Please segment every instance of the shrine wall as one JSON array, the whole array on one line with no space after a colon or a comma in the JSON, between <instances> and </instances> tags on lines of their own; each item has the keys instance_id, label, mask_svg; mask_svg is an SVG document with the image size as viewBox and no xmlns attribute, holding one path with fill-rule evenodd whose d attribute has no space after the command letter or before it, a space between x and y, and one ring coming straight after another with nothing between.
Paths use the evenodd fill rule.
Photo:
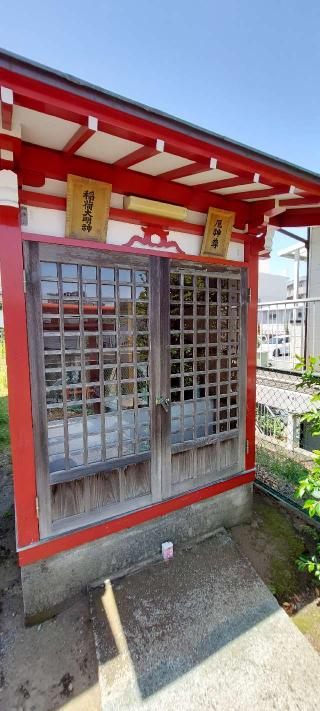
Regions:
<instances>
[{"instance_id":1,"label":"shrine wall","mask_svg":"<svg viewBox=\"0 0 320 711\"><path fill-rule=\"evenodd\" d=\"M206 220L206 214L188 211L187 221L190 230L190 224L195 224L195 233L173 230L169 230L165 237L152 233L147 238L142 226L110 217L108 223L106 243L116 245L125 245L130 243L130 247L167 252L178 254L183 258L183 254L199 256L201 248L202 236L199 232L199 225L204 225ZM28 205L23 207L21 232L64 238L65 234L66 211L59 209L52 209ZM227 260L244 261L244 248L243 243L231 240L227 255ZM123 195L112 194L111 208L122 209L123 205ZM143 215L141 221L144 225ZM147 215L144 221L148 221Z\"/></svg>"}]
</instances>

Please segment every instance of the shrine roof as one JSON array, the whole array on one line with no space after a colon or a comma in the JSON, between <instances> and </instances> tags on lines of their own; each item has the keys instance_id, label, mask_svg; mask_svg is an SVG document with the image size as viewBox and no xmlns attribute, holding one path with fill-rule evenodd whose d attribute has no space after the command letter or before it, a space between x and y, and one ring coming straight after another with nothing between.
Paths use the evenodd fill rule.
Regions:
<instances>
[{"instance_id":1,"label":"shrine roof","mask_svg":"<svg viewBox=\"0 0 320 711\"><path fill-rule=\"evenodd\" d=\"M308 170L150 107L118 95L77 78L0 49L0 85L12 91L13 121L21 126L21 137L23 142L91 160L103 162L114 167L170 183L175 190L179 186L191 187L210 200L214 199L233 210L233 203L245 206L248 216L247 221L257 225L275 224L279 226L300 226L320 223L320 174ZM5 101L1 101L1 109L5 108Z\"/></svg>"}]
</instances>

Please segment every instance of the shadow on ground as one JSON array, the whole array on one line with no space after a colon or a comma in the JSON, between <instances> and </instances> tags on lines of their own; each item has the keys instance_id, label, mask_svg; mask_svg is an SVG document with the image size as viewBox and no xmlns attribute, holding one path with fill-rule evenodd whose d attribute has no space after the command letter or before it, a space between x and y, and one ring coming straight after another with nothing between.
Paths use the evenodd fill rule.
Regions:
<instances>
[{"instance_id":1,"label":"shadow on ground","mask_svg":"<svg viewBox=\"0 0 320 711\"><path fill-rule=\"evenodd\" d=\"M183 699L185 708L235 709L232 695L237 686L249 705L258 699L254 684L259 685L260 672L267 678L275 660L287 658L288 648L283 618L278 622L276 602L246 560L239 558L230 537L221 536L219 546L214 538L177 553L169 567L161 562L107 585L106 589L94 591L92 602L95 614L95 632L98 643L103 709L135 710L142 700L144 708L161 709L160 693L165 692L163 708L180 707ZM95 648L87 599L84 595L54 619L32 628L24 628L20 579L15 552L12 484L9 453L0 454L0 530L1 540L0 557L1 601L0 706L11 711L52 711L63 708L69 711L98 711L100 704ZM299 575L294 567L295 555L305 546L308 535L297 521L259 495L254 498L253 524L236 527L232 532L239 546L281 602L295 605L303 613L309 603L315 602L315 592L307 578ZM274 670L267 708L279 702L278 689L290 683L297 700L301 689L287 676L295 660L289 658L284 669ZM273 647L264 648L261 639L275 638L279 635L276 656ZM312 641L309 616L300 620L300 627ZM317 608L313 608L312 625L320 626ZM305 698L301 700L303 711L310 709ZM221 688L225 696L218 701ZM125 687L125 704L121 703Z\"/></svg>"},{"instance_id":2,"label":"shadow on ground","mask_svg":"<svg viewBox=\"0 0 320 711\"><path fill-rule=\"evenodd\" d=\"M131 661L142 698L147 698L188 672L235 639L276 611L277 605L272 594L262 594L264 586L250 566L239 555L229 536L224 532L177 554L167 566L161 561L121 580L117 580L107 586L104 593L97 590L93 593L95 597L100 639L100 663L105 664L112 662L109 668L110 680L113 684L117 674L120 679L125 670L116 667L124 664L124 657ZM237 591L239 584L243 587L240 597Z\"/></svg>"},{"instance_id":3,"label":"shadow on ground","mask_svg":"<svg viewBox=\"0 0 320 711\"><path fill-rule=\"evenodd\" d=\"M316 702L316 695L312 682L315 674L320 674L320 658L291 622L249 562L240 552L231 535L223 531L188 549L176 551L174 559L167 564L162 561L150 565L132 574L91 590L92 617L98 653L102 707L103 711L139 711L164 711L170 708L185 708L189 711L216 709L244 711L259 706L265 709L283 708L311 710Z\"/></svg>"},{"instance_id":4,"label":"shadow on ground","mask_svg":"<svg viewBox=\"0 0 320 711\"><path fill-rule=\"evenodd\" d=\"M64 707L68 711L100 711L100 696L98 684L96 656L87 597L86 595L80 596L72 606L60 613L57 617L31 629L24 626L22 595L19 569L15 552L14 517L10 455L3 452L0 456L0 620L1 636L0 659L0 708L6 711L53 711Z\"/></svg>"}]
</instances>

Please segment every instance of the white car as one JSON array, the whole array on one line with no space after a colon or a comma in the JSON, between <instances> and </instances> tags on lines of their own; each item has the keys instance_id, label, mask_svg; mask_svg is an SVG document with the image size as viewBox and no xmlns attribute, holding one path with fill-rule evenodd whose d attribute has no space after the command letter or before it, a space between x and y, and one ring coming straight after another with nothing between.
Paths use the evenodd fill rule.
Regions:
<instances>
[{"instance_id":1,"label":"white car","mask_svg":"<svg viewBox=\"0 0 320 711\"><path fill-rule=\"evenodd\" d=\"M276 358L286 356L290 356L290 336L285 334L281 335L276 335L269 338L268 344L268 352L270 358Z\"/></svg>"}]
</instances>

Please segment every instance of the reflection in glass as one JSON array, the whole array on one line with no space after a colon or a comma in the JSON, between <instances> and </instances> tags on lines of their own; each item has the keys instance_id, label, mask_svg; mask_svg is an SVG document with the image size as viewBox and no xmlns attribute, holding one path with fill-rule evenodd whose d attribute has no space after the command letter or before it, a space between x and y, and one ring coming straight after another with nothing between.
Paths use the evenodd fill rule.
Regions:
<instances>
[{"instance_id":1,"label":"reflection in glass","mask_svg":"<svg viewBox=\"0 0 320 711\"><path fill-rule=\"evenodd\" d=\"M57 267L56 263L50 262L41 262L40 265L40 270L41 278L57 278Z\"/></svg>"},{"instance_id":2,"label":"reflection in glass","mask_svg":"<svg viewBox=\"0 0 320 711\"><path fill-rule=\"evenodd\" d=\"M109 281L114 282L115 280L115 273L114 269L110 268L101 268L101 281Z\"/></svg>"},{"instance_id":3,"label":"reflection in glass","mask_svg":"<svg viewBox=\"0 0 320 711\"><path fill-rule=\"evenodd\" d=\"M61 267L62 279L77 279L78 275L78 270L77 265L67 264L62 264Z\"/></svg>"},{"instance_id":4,"label":"reflection in glass","mask_svg":"<svg viewBox=\"0 0 320 711\"><path fill-rule=\"evenodd\" d=\"M85 280L96 280L97 276L97 272L96 267L92 266L82 266L82 279Z\"/></svg>"},{"instance_id":5,"label":"reflection in glass","mask_svg":"<svg viewBox=\"0 0 320 711\"><path fill-rule=\"evenodd\" d=\"M120 283L125 282L131 282L131 270L123 269L120 268L119 271L119 281Z\"/></svg>"},{"instance_id":6,"label":"reflection in glass","mask_svg":"<svg viewBox=\"0 0 320 711\"><path fill-rule=\"evenodd\" d=\"M78 298L79 296L79 287L77 282L68 282L64 281L63 280L62 285L63 296L66 297Z\"/></svg>"},{"instance_id":7,"label":"reflection in glass","mask_svg":"<svg viewBox=\"0 0 320 711\"><path fill-rule=\"evenodd\" d=\"M90 265L62 264L43 262L41 266L44 320L43 325L46 370L48 439L50 470L55 472L85 464L125 455L147 451L150 447L149 374L149 304L148 271L139 269L104 267L100 269ZM62 324L58 316L63 311ZM118 383L119 372L122 379ZM60 332L63 326L62 338Z\"/></svg>"},{"instance_id":8,"label":"reflection in glass","mask_svg":"<svg viewBox=\"0 0 320 711\"><path fill-rule=\"evenodd\" d=\"M237 406L239 338L239 313L236 320L231 318L233 299L237 310L239 302L239 282L201 274L196 272L184 273L170 272L170 312L171 398L172 442L176 443L217 433L217 406L216 394L227 395L232 391ZM221 397L220 432L236 428L238 413L236 406L232 411L228 398ZM183 409L179 410L180 404L183 404ZM183 348L177 347L183 344Z\"/></svg>"},{"instance_id":9,"label":"reflection in glass","mask_svg":"<svg viewBox=\"0 0 320 711\"><path fill-rule=\"evenodd\" d=\"M48 300L55 299L58 297L58 283L53 281L42 281L41 284L42 298L48 301Z\"/></svg>"},{"instance_id":10,"label":"reflection in glass","mask_svg":"<svg viewBox=\"0 0 320 711\"><path fill-rule=\"evenodd\" d=\"M132 298L132 291L131 286L119 286L119 295L120 299L126 299L131 300Z\"/></svg>"},{"instance_id":11,"label":"reflection in glass","mask_svg":"<svg viewBox=\"0 0 320 711\"><path fill-rule=\"evenodd\" d=\"M115 295L115 290L113 285L103 285L102 283L101 288L101 295L102 299L109 299L113 300Z\"/></svg>"},{"instance_id":12,"label":"reflection in glass","mask_svg":"<svg viewBox=\"0 0 320 711\"><path fill-rule=\"evenodd\" d=\"M146 284L148 281L148 274L146 271L142 271L138 270L135 273L135 280L136 284Z\"/></svg>"}]
</instances>

